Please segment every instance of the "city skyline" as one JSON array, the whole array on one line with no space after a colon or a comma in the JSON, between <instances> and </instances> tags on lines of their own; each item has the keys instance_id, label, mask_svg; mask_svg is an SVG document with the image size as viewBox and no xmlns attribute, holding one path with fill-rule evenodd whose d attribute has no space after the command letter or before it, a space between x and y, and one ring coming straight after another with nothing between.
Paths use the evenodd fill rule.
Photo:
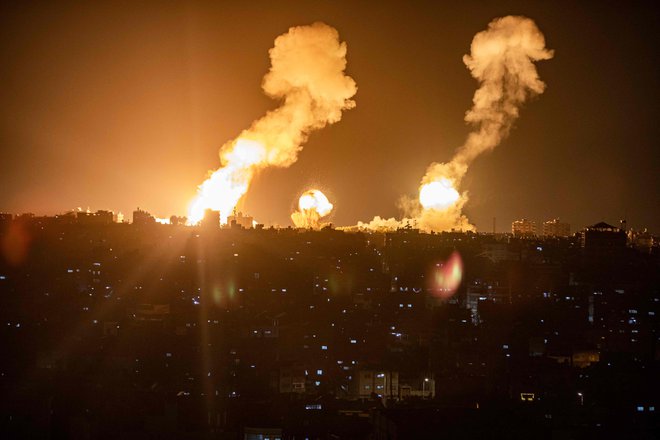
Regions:
<instances>
[{"instance_id":1,"label":"city skyline","mask_svg":"<svg viewBox=\"0 0 660 440\"><path fill-rule=\"evenodd\" d=\"M0 438L61 439L384 440L660 438L660 180L657 25L660 11L652 2L487 1L451 2L258 1L40 2L29 1L0 4L0 346Z\"/></svg>"},{"instance_id":2,"label":"city skyline","mask_svg":"<svg viewBox=\"0 0 660 440\"><path fill-rule=\"evenodd\" d=\"M236 5L134 6L123 10L106 5L4 6L2 51L10 61L3 66L5 107L1 114L2 154L0 211L53 215L78 207L130 213L137 205L160 217L183 215L205 173L218 166L217 149L276 104L262 94L261 78L268 70L268 51L275 37L293 26L322 21L336 28L348 48L346 73L357 81L356 107L345 114L341 122L311 134L296 163L289 168L263 170L238 208L262 223L287 226L299 196L314 186L324 191L336 210L328 220L341 227L378 217L403 217L397 206L401 195L415 196L420 177L430 162L448 160L470 130L462 120L477 84L461 61L474 35L484 29L493 18L510 14L527 16L535 21L556 57L537 66L547 89L541 98L526 103L508 138L496 149L477 158L461 185L471 196L463 210L479 231L490 232L495 217L498 232L507 231L513 219L530 218L542 221L557 217L571 224L574 231L603 220L614 225L626 218L629 228L659 230L655 110L657 94L657 56L650 38L655 12L644 3L622 9L608 5L592 11L587 5L512 4L503 7L491 3L451 7L419 3L404 8L387 5L377 11L360 5L349 8L342 4L251 8ZM238 37L251 19L258 23L248 39Z\"/></svg>"}]
</instances>

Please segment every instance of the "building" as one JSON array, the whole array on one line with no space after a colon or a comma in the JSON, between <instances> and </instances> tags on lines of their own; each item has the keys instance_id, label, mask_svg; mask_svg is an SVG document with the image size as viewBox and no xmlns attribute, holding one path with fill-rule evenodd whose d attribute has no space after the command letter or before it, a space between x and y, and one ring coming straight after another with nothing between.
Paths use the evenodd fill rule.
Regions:
<instances>
[{"instance_id":1,"label":"building","mask_svg":"<svg viewBox=\"0 0 660 440\"><path fill-rule=\"evenodd\" d=\"M630 245L634 248L642 252L650 253L655 245L657 245L657 239L645 229L642 231L635 231L631 230L627 231L628 240Z\"/></svg>"},{"instance_id":2,"label":"building","mask_svg":"<svg viewBox=\"0 0 660 440\"><path fill-rule=\"evenodd\" d=\"M502 242L493 242L491 243L484 243L482 246L483 251L481 255L482 255L490 260L495 263L497 263L514 259L515 257L512 252L510 252L508 243Z\"/></svg>"},{"instance_id":3,"label":"building","mask_svg":"<svg viewBox=\"0 0 660 440\"><path fill-rule=\"evenodd\" d=\"M566 237L570 235L570 224L561 222L556 217L555 219L546 221L543 224L543 235L547 237Z\"/></svg>"},{"instance_id":4,"label":"building","mask_svg":"<svg viewBox=\"0 0 660 440\"><path fill-rule=\"evenodd\" d=\"M500 286L498 282L492 281L494 282L475 281L467 287L466 304L471 313L472 322L475 324L479 324L481 320L479 316L479 304L482 302L489 302L501 304L511 304L511 291L510 287Z\"/></svg>"},{"instance_id":5,"label":"building","mask_svg":"<svg viewBox=\"0 0 660 440\"><path fill-rule=\"evenodd\" d=\"M399 398L399 372L368 370L359 370L354 376L351 383L351 396L359 398L369 398L374 394L380 397Z\"/></svg>"},{"instance_id":6,"label":"building","mask_svg":"<svg viewBox=\"0 0 660 440\"><path fill-rule=\"evenodd\" d=\"M99 210L94 213L83 211L76 212L76 220L78 224L85 225L108 225L114 222L114 214L110 211L103 210Z\"/></svg>"},{"instance_id":7,"label":"building","mask_svg":"<svg viewBox=\"0 0 660 440\"><path fill-rule=\"evenodd\" d=\"M419 380L409 384L401 385L400 388L401 391L400 396L402 399L413 398L421 398L425 399L428 398L433 399L435 396L435 381L433 378L425 377Z\"/></svg>"},{"instance_id":8,"label":"building","mask_svg":"<svg viewBox=\"0 0 660 440\"><path fill-rule=\"evenodd\" d=\"M153 216L147 212L142 210L138 206L137 210L133 211L133 225L145 225L154 224L155 220Z\"/></svg>"},{"instance_id":9,"label":"building","mask_svg":"<svg viewBox=\"0 0 660 440\"><path fill-rule=\"evenodd\" d=\"M581 234L581 244L587 254L606 256L620 253L625 249L627 242L627 237L625 231L621 229L603 222L600 222L584 229Z\"/></svg>"},{"instance_id":10,"label":"building","mask_svg":"<svg viewBox=\"0 0 660 440\"><path fill-rule=\"evenodd\" d=\"M512 232L514 236L535 236L537 231L536 226L536 222L531 220L525 219L520 219L522 220L517 220L512 223Z\"/></svg>"},{"instance_id":11,"label":"building","mask_svg":"<svg viewBox=\"0 0 660 440\"><path fill-rule=\"evenodd\" d=\"M220 225L220 212L209 209L205 209L204 216L199 225L206 228L218 228Z\"/></svg>"},{"instance_id":12,"label":"building","mask_svg":"<svg viewBox=\"0 0 660 440\"><path fill-rule=\"evenodd\" d=\"M289 367L284 367L279 370L279 393L292 393L301 394L305 393L307 378L305 374L305 369L301 366L293 366Z\"/></svg>"},{"instance_id":13,"label":"building","mask_svg":"<svg viewBox=\"0 0 660 440\"><path fill-rule=\"evenodd\" d=\"M243 215L243 213L234 211L234 215L228 216L227 220L229 227L233 228L237 228L237 227L245 229L251 229L253 226L253 222L254 220L252 216Z\"/></svg>"}]
</instances>

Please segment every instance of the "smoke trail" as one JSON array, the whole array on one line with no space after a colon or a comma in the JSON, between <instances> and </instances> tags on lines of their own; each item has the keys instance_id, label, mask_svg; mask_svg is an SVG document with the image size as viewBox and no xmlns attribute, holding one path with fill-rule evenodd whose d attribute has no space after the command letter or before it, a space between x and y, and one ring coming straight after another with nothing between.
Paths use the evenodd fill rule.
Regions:
<instances>
[{"instance_id":1,"label":"smoke trail","mask_svg":"<svg viewBox=\"0 0 660 440\"><path fill-rule=\"evenodd\" d=\"M471 45L471 53L463 57L464 62L479 85L474 95L472 108L466 113L465 121L475 127L449 163L432 163L422 181L420 188L420 199L421 209L417 219L419 228L430 230L442 230L455 229L470 230L474 228L462 213L462 208L469 198L466 191L453 201L453 193L427 190L439 187L440 181L455 192L472 161L482 153L493 149L508 135L519 114L520 107L529 97L543 93L545 85L539 78L534 62L553 58L553 51L545 48L545 38L532 19L518 16L507 16L492 21L486 30L476 34Z\"/></svg>"},{"instance_id":2,"label":"smoke trail","mask_svg":"<svg viewBox=\"0 0 660 440\"><path fill-rule=\"evenodd\" d=\"M270 98L282 100L282 105L254 122L250 128L244 131L235 139L225 144L220 150L221 168L210 174L209 178L199 186L197 195L189 209L189 223L193 224L201 220L205 209L220 210L223 223L247 190L256 172L268 166L287 167L297 161L297 156L310 132L340 121L343 110L354 108L356 103L351 99L358 90L355 81L345 74L347 46L345 42L340 42L338 32L326 24L318 22L308 26L293 27L286 33L276 38L274 45L270 50L271 68L263 79L262 88Z\"/></svg>"}]
</instances>

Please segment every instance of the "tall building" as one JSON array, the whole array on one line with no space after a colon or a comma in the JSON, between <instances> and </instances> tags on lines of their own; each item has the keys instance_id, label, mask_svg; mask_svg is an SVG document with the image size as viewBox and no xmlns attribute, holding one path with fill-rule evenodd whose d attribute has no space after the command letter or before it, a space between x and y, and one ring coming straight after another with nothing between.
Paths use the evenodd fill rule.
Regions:
<instances>
[{"instance_id":1,"label":"tall building","mask_svg":"<svg viewBox=\"0 0 660 440\"><path fill-rule=\"evenodd\" d=\"M532 236L536 235L536 222L531 220L525 219L520 219L522 220L517 220L512 223L512 232L514 236Z\"/></svg>"},{"instance_id":2,"label":"tall building","mask_svg":"<svg viewBox=\"0 0 660 440\"><path fill-rule=\"evenodd\" d=\"M543 235L547 237L566 237L570 235L570 224L561 222L556 218L551 220L545 221L543 224Z\"/></svg>"},{"instance_id":3,"label":"tall building","mask_svg":"<svg viewBox=\"0 0 660 440\"><path fill-rule=\"evenodd\" d=\"M627 242L627 237L625 232L621 229L603 222L601 222L583 229L581 237L582 246L588 254L606 256L620 253L625 249Z\"/></svg>"},{"instance_id":4,"label":"tall building","mask_svg":"<svg viewBox=\"0 0 660 440\"><path fill-rule=\"evenodd\" d=\"M207 228L219 228L220 224L220 213L221 212L209 209L205 209L204 216L200 223L201 226Z\"/></svg>"}]
</instances>

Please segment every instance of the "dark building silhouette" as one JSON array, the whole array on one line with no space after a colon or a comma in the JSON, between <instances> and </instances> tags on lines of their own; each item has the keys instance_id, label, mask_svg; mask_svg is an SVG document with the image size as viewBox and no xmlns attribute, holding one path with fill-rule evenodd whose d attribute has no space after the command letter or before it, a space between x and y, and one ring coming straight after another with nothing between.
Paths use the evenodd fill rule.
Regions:
<instances>
[{"instance_id":1,"label":"dark building silhouette","mask_svg":"<svg viewBox=\"0 0 660 440\"><path fill-rule=\"evenodd\" d=\"M0 438L208 438L239 439L264 437L341 439L430 438L651 438L658 432L660 279L658 253L627 248L617 229L599 223L584 236L538 238L456 232L428 234L409 228L380 234L264 228L219 228L219 213L211 213L209 226L160 225L139 209L133 225L121 223L80 224L70 215L54 217L18 216L0 231L0 394ZM449 294L437 287L436 271L457 254L461 259L459 286ZM618 249L618 258L603 258L606 249Z\"/></svg>"},{"instance_id":2,"label":"dark building silhouette","mask_svg":"<svg viewBox=\"0 0 660 440\"><path fill-rule=\"evenodd\" d=\"M588 254L596 256L608 256L617 255L625 250L627 239L626 234L623 230L603 222L600 222L584 229L581 233L581 245Z\"/></svg>"},{"instance_id":3,"label":"dark building silhouette","mask_svg":"<svg viewBox=\"0 0 660 440\"><path fill-rule=\"evenodd\" d=\"M220 212L209 209L206 209L203 217L199 225L207 229L214 229L220 227Z\"/></svg>"},{"instance_id":4,"label":"dark building silhouette","mask_svg":"<svg viewBox=\"0 0 660 440\"><path fill-rule=\"evenodd\" d=\"M155 223L155 219L152 215L147 212L137 208L137 210L133 211L133 224L141 226L147 225L151 225Z\"/></svg>"}]
</instances>

